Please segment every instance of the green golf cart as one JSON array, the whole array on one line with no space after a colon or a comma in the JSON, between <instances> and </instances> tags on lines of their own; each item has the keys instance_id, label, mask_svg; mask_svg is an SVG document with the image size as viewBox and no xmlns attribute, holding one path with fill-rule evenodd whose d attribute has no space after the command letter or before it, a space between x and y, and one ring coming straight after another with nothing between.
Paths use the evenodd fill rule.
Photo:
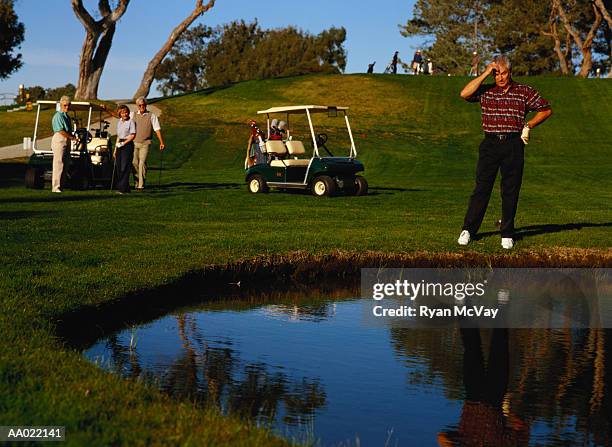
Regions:
<instances>
[{"instance_id":1,"label":"green golf cart","mask_svg":"<svg viewBox=\"0 0 612 447\"><path fill-rule=\"evenodd\" d=\"M102 119L105 112L99 105L87 102L71 102L70 112L74 133L79 140L71 142L69 159L66 153L64 187L83 190L100 185L107 188L112 183L113 167L111 137L108 131L109 123ZM58 110L58 102L39 100L37 104L36 122L32 142L33 153L29 160L25 175L25 184L26 188L42 189L47 181L51 181L53 158L50 139L38 140L37 136L41 108L52 108ZM93 113L99 113L98 129L91 129ZM52 123L45 123L48 127Z\"/></svg>"},{"instance_id":2,"label":"green golf cart","mask_svg":"<svg viewBox=\"0 0 612 447\"><path fill-rule=\"evenodd\" d=\"M288 189L309 190L316 196L331 196L340 191L347 195L366 195L368 191L368 184L365 178L357 174L364 171L364 165L356 159L357 153L348 117L348 107L319 106L315 105L276 107L257 112L260 115L265 115L267 120L267 132L262 131L255 121L250 121L251 131L245 162L247 188L252 193L266 193L271 188L284 190ZM328 148L328 134L315 132L313 125L313 116L323 114L331 118L343 118L350 142L347 156L335 156L332 151L336 148ZM293 137L290 130L274 138L277 129L271 124L271 116L282 116L286 121L288 130L290 117L297 115L306 116L309 133L308 140L312 141L312 155L307 157L304 142Z\"/></svg>"}]
</instances>

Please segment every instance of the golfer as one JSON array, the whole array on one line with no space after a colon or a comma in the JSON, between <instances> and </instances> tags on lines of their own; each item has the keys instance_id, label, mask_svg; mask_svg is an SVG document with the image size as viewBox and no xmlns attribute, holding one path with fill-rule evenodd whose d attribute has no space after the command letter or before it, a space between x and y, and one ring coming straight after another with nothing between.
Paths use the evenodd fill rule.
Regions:
<instances>
[{"instance_id":1,"label":"golfer","mask_svg":"<svg viewBox=\"0 0 612 447\"><path fill-rule=\"evenodd\" d=\"M52 128L54 132L51 143L53 154L52 183L52 192L57 193L62 193L61 186L64 169L64 163L67 153L69 154L70 141L78 139L72 133L72 123L68 113L71 103L69 96L62 96L60 100L60 110L55 113L52 119Z\"/></svg>"},{"instance_id":2,"label":"golfer","mask_svg":"<svg viewBox=\"0 0 612 447\"><path fill-rule=\"evenodd\" d=\"M153 113L147 110L147 100L143 97L136 98L137 111L130 113L130 118L136 123L136 136L134 140L134 154L132 162L135 179L135 186L137 190L143 190L145 185L147 169L146 161L148 156L149 149L154 131L159 141L160 152L164 150L165 146L158 117ZM109 110L103 105L102 108L106 110L115 117L119 115Z\"/></svg>"},{"instance_id":3,"label":"golfer","mask_svg":"<svg viewBox=\"0 0 612 447\"><path fill-rule=\"evenodd\" d=\"M130 193L130 186L129 181L134 151L134 140L137 133L135 121L130 118L130 110L126 105L122 105L117 109L120 118L117 124L117 143L113 155L114 155L117 175L117 188L119 194Z\"/></svg>"},{"instance_id":4,"label":"golfer","mask_svg":"<svg viewBox=\"0 0 612 447\"><path fill-rule=\"evenodd\" d=\"M483 73L468 83L461 92L460 96L470 102L480 102L482 113L482 125L485 136L479 147L479 156L476 171L476 184L470 199L462 231L458 239L459 245L467 245L479 229L484 217L498 170L501 170L501 193L502 203L501 244L504 249L511 249L514 244L514 222L522 180L524 161L524 146L529 140L530 130L545 121L552 113L551 105L533 88L513 81L511 74L511 64L507 57L502 55L497 57L488 65ZM481 85L490 74L494 76L495 84ZM529 121L525 121L527 114L533 111L537 112Z\"/></svg>"}]
</instances>

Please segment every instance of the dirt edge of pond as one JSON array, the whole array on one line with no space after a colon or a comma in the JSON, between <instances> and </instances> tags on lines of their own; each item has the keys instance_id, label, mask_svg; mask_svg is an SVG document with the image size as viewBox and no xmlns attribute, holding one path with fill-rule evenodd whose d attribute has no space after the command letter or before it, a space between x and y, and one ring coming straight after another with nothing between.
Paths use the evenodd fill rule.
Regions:
<instances>
[{"instance_id":1,"label":"dirt edge of pond","mask_svg":"<svg viewBox=\"0 0 612 447\"><path fill-rule=\"evenodd\" d=\"M271 301L280 297L269 292L296 293L312 292L342 294L347 297L359 295L360 272L362 268L468 268L472 267L525 268L612 268L612 250L557 248L531 252L524 251L507 254L486 254L468 251L461 253L441 253L421 252L399 253L335 251L325 255L315 255L305 252L296 252L280 255L260 256L228 263L208 266L189 272L169 283L149 289L131 292L118 299L94 306L83 306L56 319L55 323L57 336L70 347L81 349L103 336L132 324L144 323L160 317L178 308L226 298L245 299L254 294L269 294Z\"/></svg>"}]
</instances>

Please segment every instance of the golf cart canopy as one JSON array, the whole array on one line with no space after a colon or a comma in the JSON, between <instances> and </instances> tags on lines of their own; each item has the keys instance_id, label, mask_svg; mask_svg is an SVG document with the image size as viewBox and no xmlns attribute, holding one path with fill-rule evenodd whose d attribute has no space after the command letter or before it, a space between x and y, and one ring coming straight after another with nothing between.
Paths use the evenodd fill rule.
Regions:
<instances>
[{"instance_id":1,"label":"golf cart canopy","mask_svg":"<svg viewBox=\"0 0 612 447\"><path fill-rule=\"evenodd\" d=\"M347 107L326 106L310 105L302 105L300 106L291 106L275 107L265 110L259 111L256 113L261 114L283 113L290 114L302 114L307 112L314 113L331 113L339 111L346 113L349 108Z\"/></svg>"},{"instance_id":2,"label":"golf cart canopy","mask_svg":"<svg viewBox=\"0 0 612 447\"><path fill-rule=\"evenodd\" d=\"M32 150L36 153L44 153L53 154L50 145L51 143L49 139L45 144L39 144L37 136L39 126L40 114L42 108L50 105L55 107L55 110L59 110L59 101L43 100L39 100L34 104L37 106L36 119L33 137L32 140ZM99 113L100 123L102 120L102 115L105 111L99 104L88 102L73 101L70 106L70 113L76 114L76 112L85 112L87 118L82 120L85 125L80 126L89 131L92 123L92 116L93 112ZM74 144L72 149L76 150Z\"/></svg>"},{"instance_id":3,"label":"golf cart canopy","mask_svg":"<svg viewBox=\"0 0 612 447\"><path fill-rule=\"evenodd\" d=\"M94 103L73 101L71 102L70 111L89 111L91 107L93 111L104 111L100 105ZM60 101L40 100L35 105L53 105L57 107Z\"/></svg>"}]
</instances>

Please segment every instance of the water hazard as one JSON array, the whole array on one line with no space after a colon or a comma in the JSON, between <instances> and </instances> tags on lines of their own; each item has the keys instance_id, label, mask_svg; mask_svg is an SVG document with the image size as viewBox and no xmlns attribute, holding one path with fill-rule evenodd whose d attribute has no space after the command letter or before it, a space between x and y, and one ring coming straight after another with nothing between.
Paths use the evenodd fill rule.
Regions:
<instances>
[{"instance_id":1,"label":"water hazard","mask_svg":"<svg viewBox=\"0 0 612 447\"><path fill-rule=\"evenodd\" d=\"M349 445L374 446L464 446L575 445L600 446L611 445L612 331L589 329L461 329L414 329L365 327L361 321L364 303L360 300L319 301L308 303L273 305L218 305L178 312L139 327L130 328L97 342L84 353L89 359L121 376L151 382L172 396L186 398L246 417L292 440L324 446Z\"/></svg>"}]
</instances>

